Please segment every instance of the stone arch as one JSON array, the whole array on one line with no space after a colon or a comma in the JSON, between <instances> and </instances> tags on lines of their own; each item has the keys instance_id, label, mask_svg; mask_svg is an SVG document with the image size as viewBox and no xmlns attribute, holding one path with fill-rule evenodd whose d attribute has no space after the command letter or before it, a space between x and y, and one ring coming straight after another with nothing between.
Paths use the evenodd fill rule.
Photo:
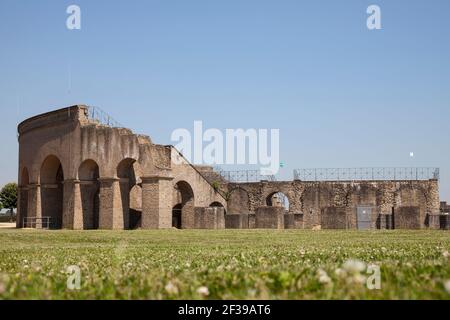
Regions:
<instances>
[{"instance_id":1,"label":"stone arch","mask_svg":"<svg viewBox=\"0 0 450 320\"><path fill-rule=\"evenodd\" d=\"M95 161L88 159L81 164L78 170L78 178L80 182L80 190L83 224L83 229L99 229L99 166Z\"/></svg>"},{"instance_id":2,"label":"stone arch","mask_svg":"<svg viewBox=\"0 0 450 320\"><path fill-rule=\"evenodd\" d=\"M130 205L130 199L131 201L130 193L137 184L141 183L140 177L141 175L141 171L138 163L136 159L130 158L125 158L118 164L117 169L117 176L119 180L119 185L120 199L122 211L124 229L131 229L130 220L130 213L135 214L136 212L131 210ZM140 190L135 188L133 194L133 195ZM137 216L133 216L133 220L135 220Z\"/></svg>"},{"instance_id":3,"label":"stone arch","mask_svg":"<svg viewBox=\"0 0 450 320\"><path fill-rule=\"evenodd\" d=\"M41 207L42 217L49 217L51 221L51 227L57 229L61 229L63 222L63 210L64 188L63 184L64 182L64 173L62 165L60 161L56 156L50 155L44 161L41 166L39 179L41 186Z\"/></svg>"},{"instance_id":4,"label":"stone arch","mask_svg":"<svg viewBox=\"0 0 450 320\"><path fill-rule=\"evenodd\" d=\"M288 211L289 213L290 207L290 202L288 196L284 193L280 191L276 191L271 193L265 198L266 204L267 206L280 207L284 207L287 214Z\"/></svg>"},{"instance_id":5,"label":"stone arch","mask_svg":"<svg viewBox=\"0 0 450 320\"><path fill-rule=\"evenodd\" d=\"M195 198L193 190L191 186L188 182L184 181L180 181L176 183L175 188L178 194L178 198L181 204L181 227L184 229L190 229L194 228L195 224Z\"/></svg>"},{"instance_id":6,"label":"stone arch","mask_svg":"<svg viewBox=\"0 0 450 320\"><path fill-rule=\"evenodd\" d=\"M19 187L20 185L19 200L19 209L18 216L20 220L18 221L19 227L24 227L24 222L28 217L28 208L29 178L29 174L28 170L25 166L21 171Z\"/></svg>"},{"instance_id":7,"label":"stone arch","mask_svg":"<svg viewBox=\"0 0 450 320\"><path fill-rule=\"evenodd\" d=\"M234 189L229 193L228 204L228 212L231 214L250 213L250 201L249 192L243 188L239 187L238 187Z\"/></svg>"}]
</instances>

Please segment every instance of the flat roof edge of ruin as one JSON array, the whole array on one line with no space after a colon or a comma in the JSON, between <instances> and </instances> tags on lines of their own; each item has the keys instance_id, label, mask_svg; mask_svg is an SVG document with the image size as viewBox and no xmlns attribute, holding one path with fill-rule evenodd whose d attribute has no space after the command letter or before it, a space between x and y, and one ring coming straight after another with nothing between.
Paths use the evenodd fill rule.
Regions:
<instances>
[{"instance_id":1,"label":"flat roof edge of ruin","mask_svg":"<svg viewBox=\"0 0 450 320\"><path fill-rule=\"evenodd\" d=\"M37 115L27 119L18 124L18 133L21 134L44 125L54 123L66 121L74 121L78 120L79 110L86 110L89 108L85 105L78 104L80 105L75 105L58 109Z\"/></svg>"}]
</instances>

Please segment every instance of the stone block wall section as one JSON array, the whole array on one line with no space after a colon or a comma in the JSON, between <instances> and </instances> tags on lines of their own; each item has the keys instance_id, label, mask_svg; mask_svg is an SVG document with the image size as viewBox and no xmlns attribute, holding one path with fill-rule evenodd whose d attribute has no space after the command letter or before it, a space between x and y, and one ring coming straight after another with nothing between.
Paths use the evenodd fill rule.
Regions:
<instances>
[{"instance_id":1,"label":"stone block wall section","mask_svg":"<svg viewBox=\"0 0 450 320\"><path fill-rule=\"evenodd\" d=\"M285 220L284 222L285 211L283 207L271 207L265 206L267 207L261 207L257 208L256 215L256 229L285 229Z\"/></svg>"},{"instance_id":2,"label":"stone block wall section","mask_svg":"<svg viewBox=\"0 0 450 320\"><path fill-rule=\"evenodd\" d=\"M195 229L209 229L216 230L225 229L225 213L224 208L214 208L195 208Z\"/></svg>"}]
</instances>

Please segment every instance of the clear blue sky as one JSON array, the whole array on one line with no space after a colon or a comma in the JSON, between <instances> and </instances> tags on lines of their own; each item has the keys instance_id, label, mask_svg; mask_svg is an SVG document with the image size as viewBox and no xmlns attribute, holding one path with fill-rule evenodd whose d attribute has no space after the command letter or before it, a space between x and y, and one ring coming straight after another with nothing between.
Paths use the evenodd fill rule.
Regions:
<instances>
[{"instance_id":1,"label":"clear blue sky","mask_svg":"<svg viewBox=\"0 0 450 320\"><path fill-rule=\"evenodd\" d=\"M281 136L281 159L288 164L281 175L290 178L293 168L316 167L408 166L438 166L442 170L441 193L443 199L450 201L450 0L406 1L355 0L335 1L265 0L93 1L50 1L0 0L0 79L1 133L0 184L17 178L17 153L16 124L25 118L49 110L79 103L100 106L122 123L138 132L149 134L155 142L168 144L175 128L192 128L194 120L203 120L205 127L224 128L279 128ZM82 12L82 31L66 30L66 7L71 4L80 5ZM366 8L371 4L380 5L382 13L382 31L369 31L366 27Z\"/></svg>"}]
</instances>

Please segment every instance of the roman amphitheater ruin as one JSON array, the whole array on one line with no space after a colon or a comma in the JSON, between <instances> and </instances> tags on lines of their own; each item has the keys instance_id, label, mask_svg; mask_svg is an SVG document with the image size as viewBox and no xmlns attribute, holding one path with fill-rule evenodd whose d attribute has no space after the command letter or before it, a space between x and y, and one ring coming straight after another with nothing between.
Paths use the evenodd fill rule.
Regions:
<instances>
[{"instance_id":1,"label":"roman amphitheater ruin","mask_svg":"<svg viewBox=\"0 0 450 320\"><path fill-rule=\"evenodd\" d=\"M293 181L277 181L256 175L251 180L252 172L222 173L214 171L211 167L191 165L174 147L155 144L148 136L138 135L116 124L108 118L103 119L90 107L78 105L39 115L24 121L19 125L19 191L17 227L84 230L95 229L121 230L126 229L163 229L168 228L191 229L245 229L258 228L291 229L436 229L448 224L448 216L440 212L438 169L425 168L297 170Z\"/></svg>"}]
</instances>

